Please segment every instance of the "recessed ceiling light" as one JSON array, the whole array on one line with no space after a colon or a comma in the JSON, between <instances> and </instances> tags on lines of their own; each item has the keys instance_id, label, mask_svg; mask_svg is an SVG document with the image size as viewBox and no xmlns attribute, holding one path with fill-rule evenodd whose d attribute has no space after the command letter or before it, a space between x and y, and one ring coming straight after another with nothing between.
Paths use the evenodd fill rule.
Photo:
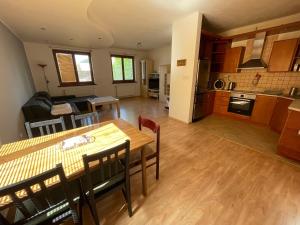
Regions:
<instances>
[{"instance_id":1,"label":"recessed ceiling light","mask_svg":"<svg viewBox=\"0 0 300 225\"><path fill-rule=\"evenodd\" d=\"M72 41L75 39L71 38L68 40Z\"/></svg>"},{"instance_id":2,"label":"recessed ceiling light","mask_svg":"<svg viewBox=\"0 0 300 225\"><path fill-rule=\"evenodd\" d=\"M137 48L141 48L142 46L142 42L137 42Z\"/></svg>"},{"instance_id":3,"label":"recessed ceiling light","mask_svg":"<svg viewBox=\"0 0 300 225\"><path fill-rule=\"evenodd\" d=\"M98 37L99 40L102 40L102 37Z\"/></svg>"},{"instance_id":4,"label":"recessed ceiling light","mask_svg":"<svg viewBox=\"0 0 300 225\"><path fill-rule=\"evenodd\" d=\"M41 27L40 30L45 31L47 29L45 27Z\"/></svg>"}]
</instances>

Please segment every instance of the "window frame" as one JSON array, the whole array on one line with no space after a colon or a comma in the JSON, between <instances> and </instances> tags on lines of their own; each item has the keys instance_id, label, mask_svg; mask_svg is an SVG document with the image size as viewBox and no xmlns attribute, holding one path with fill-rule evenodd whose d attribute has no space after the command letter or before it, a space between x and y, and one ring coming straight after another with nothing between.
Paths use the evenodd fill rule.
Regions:
<instances>
[{"instance_id":1,"label":"window frame","mask_svg":"<svg viewBox=\"0 0 300 225\"><path fill-rule=\"evenodd\" d=\"M111 54L110 57L112 73L112 78L113 84L124 83L134 83L136 82L135 77L135 63L134 56L126 55ZM117 57L121 58L122 64L122 76L123 80L114 80L113 68L112 61L112 57ZM132 63L133 79L131 80L125 80L124 62L124 58L128 58L132 59Z\"/></svg>"},{"instance_id":2,"label":"window frame","mask_svg":"<svg viewBox=\"0 0 300 225\"><path fill-rule=\"evenodd\" d=\"M52 51L53 53L55 64L59 81L60 85L59 87L82 86L95 85L93 69L92 61L90 52L77 51L67 50L57 49L53 49ZM60 70L58 65L58 61L56 55L58 53L62 53L71 54L75 73L76 82L63 82L61 77ZM75 58L75 54L78 55L87 55L89 58L89 62L91 74L92 81L83 82L79 81L79 79L76 62Z\"/></svg>"}]
</instances>

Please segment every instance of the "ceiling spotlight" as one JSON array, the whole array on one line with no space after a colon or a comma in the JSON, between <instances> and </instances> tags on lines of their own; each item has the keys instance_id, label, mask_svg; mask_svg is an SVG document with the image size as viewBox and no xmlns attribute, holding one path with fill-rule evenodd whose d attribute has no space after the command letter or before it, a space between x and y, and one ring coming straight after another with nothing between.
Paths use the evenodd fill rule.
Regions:
<instances>
[{"instance_id":1,"label":"ceiling spotlight","mask_svg":"<svg viewBox=\"0 0 300 225\"><path fill-rule=\"evenodd\" d=\"M45 31L47 29L45 27L41 27L40 30Z\"/></svg>"},{"instance_id":2,"label":"ceiling spotlight","mask_svg":"<svg viewBox=\"0 0 300 225\"><path fill-rule=\"evenodd\" d=\"M98 37L99 40L102 40L102 37Z\"/></svg>"},{"instance_id":3,"label":"ceiling spotlight","mask_svg":"<svg viewBox=\"0 0 300 225\"><path fill-rule=\"evenodd\" d=\"M75 39L71 38L68 40L72 41Z\"/></svg>"},{"instance_id":4,"label":"ceiling spotlight","mask_svg":"<svg viewBox=\"0 0 300 225\"><path fill-rule=\"evenodd\" d=\"M137 48L141 48L142 46L142 42L137 42Z\"/></svg>"}]
</instances>

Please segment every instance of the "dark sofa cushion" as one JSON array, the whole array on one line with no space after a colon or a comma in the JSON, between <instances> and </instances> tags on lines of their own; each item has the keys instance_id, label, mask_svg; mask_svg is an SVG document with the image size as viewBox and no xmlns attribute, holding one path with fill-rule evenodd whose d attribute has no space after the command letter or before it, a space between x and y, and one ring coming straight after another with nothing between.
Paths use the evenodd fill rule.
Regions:
<instances>
[{"instance_id":1,"label":"dark sofa cushion","mask_svg":"<svg viewBox=\"0 0 300 225\"><path fill-rule=\"evenodd\" d=\"M35 98L33 98L23 106L22 109L25 119L25 121L29 121L31 122L45 120L50 119L52 118L51 111L51 107L42 100L39 100Z\"/></svg>"},{"instance_id":2,"label":"dark sofa cushion","mask_svg":"<svg viewBox=\"0 0 300 225\"><path fill-rule=\"evenodd\" d=\"M54 102L68 101L68 100L76 98L76 96L74 95L66 95L62 96L55 96L51 97L51 101Z\"/></svg>"},{"instance_id":3,"label":"dark sofa cushion","mask_svg":"<svg viewBox=\"0 0 300 225\"><path fill-rule=\"evenodd\" d=\"M39 101L42 101L43 102L51 108L53 104L48 98L44 97L36 97L35 99Z\"/></svg>"},{"instance_id":4,"label":"dark sofa cushion","mask_svg":"<svg viewBox=\"0 0 300 225\"><path fill-rule=\"evenodd\" d=\"M34 97L42 97L47 98L50 102L51 98L49 94L47 93L49 92L42 91L38 92L37 91L34 95Z\"/></svg>"},{"instance_id":5,"label":"dark sofa cushion","mask_svg":"<svg viewBox=\"0 0 300 225\"><path fill-rule=\"evenodd\" d=\"M51 115L51 109L53 104L58 104L69 103L71 106L74 114L79 114L88 111L88 99L92 99L98 96L93 95L81 97L75 97L74 95L62 96L50 97L47 92L38 92L22 106L22 110L26 121L32 122L52 119L57 117ZM66 117L65 122L67 122L69 116L64 116Z\"/></svg>"}]
</instances>

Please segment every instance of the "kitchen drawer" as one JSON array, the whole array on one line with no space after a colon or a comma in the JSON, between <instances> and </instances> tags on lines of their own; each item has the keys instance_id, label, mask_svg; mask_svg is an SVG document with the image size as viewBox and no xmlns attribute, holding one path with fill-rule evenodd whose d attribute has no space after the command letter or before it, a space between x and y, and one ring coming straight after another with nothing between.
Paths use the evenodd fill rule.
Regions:
<instances>
[{"instance_id":1,"label":"kitchen drawer","mask_svg":"<svg viewBox=\"0 0 300 225\"><path fill-rule=\"evenodd\" d=\"M215 100L215 105L219 105L228 106L229 104L229 98L227 97L216 97Z\"/></svg>"},{"instance_id":2,"label":"kitchen drawer","mask_svg":"<svg viewBox=\"0 0 300 225\"><path fill-rule=\"evenodd\" d=\"M230 92L226 91L216 91L216 92L215 96L218 97L225 97L229 98L230 94Z\"/></svg>"}]
</instances>

